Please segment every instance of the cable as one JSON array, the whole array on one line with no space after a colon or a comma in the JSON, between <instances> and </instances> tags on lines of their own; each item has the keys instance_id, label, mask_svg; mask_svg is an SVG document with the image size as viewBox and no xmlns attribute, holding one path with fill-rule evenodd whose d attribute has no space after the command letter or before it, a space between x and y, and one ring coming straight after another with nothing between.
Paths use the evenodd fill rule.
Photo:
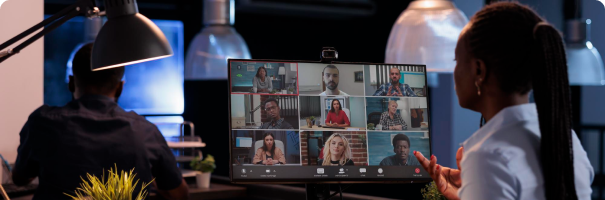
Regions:
<instances>
[{"instance_id":1,"label":"cable","mask_svg":"<svg viewBox=\"0 0 605 200\"><path fill-rule=\"evenodd\" d=\"M342 200L342 188L340 182L339 185L339 190L340 196L340 200Z\"/></svg>"}]
</instances>

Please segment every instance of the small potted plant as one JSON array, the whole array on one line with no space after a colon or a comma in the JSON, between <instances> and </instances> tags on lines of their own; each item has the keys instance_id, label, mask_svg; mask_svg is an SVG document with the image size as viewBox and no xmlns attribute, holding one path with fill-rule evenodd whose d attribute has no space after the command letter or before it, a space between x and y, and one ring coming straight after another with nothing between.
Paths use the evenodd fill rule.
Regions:
<instances>
[{"instance_id":1,"label":"small potted plant","mask_svg":"<svg viewBox=\"0 0 605 200\"><path fill-rule=\"evenodd\" d=\"M290 88L289 90L289 94L294 94L294 88Z\"/></svg>"},{"instance_id":2,"label":"small potted plant","mask_svg":"<svg viewBox=\"0 0 605 200\"><path fill-rule=\"evenodd\" d=\"M364 134L360 135L358 135L359 139L362 144L363 147L367 146L366 145L366 135Z\"/></svg>"},{"instance_id":3,"label":"small potted plant","mask_svg":"<svg viewBox=\"0 0 605 200\"><path fill-rule=\"evenodd\" d=\"M191 161L190 165L192 169L196 171L196 179L198 188L209 188L211 174L214 170L216 168L215 161L212 155L208 154L204 160L200 160L200 156L196 156L194 160Z\"/></svg>"},{"instance_id":4,"label":"small potted plant","mask_svg":"<svg viewBox=\"0 0 605 200\"><path fill-rule=\"evenodd\" d=\"M367 129L370 130L374 130L374 124L372 123L368 123L367 125Z\"/></svg>"},{"instance_id":5,"label":"small potted plant","mask_svg":"<svg viewBox=\"0 0 605 200\"><path fill-rule=\"evenodd\" d=\"M316 117L312 116L310 118L311 122L311 125L315 125L315 118Z\"/></svg>"},{"instance_id":6,"label":"small potted plant","mask_svg":"<svg viewBox=\"0 0 605 200\"><path fill-rule=\"evenodd\" d=\"M447 200L438 190L434 181L430 182L432 183L426 185L425 188L421 189L422 197L423 195L423 200Z\"/></svg>"},{"instance_id":7,"label":"small potted plant","mask_svg":"<svg viewBox=\"0 0 605 200\"><path fill-rule=\"evenodd\" d=\"M142 183L141 189L138 194L132 194L140 181L135 179L136 175L133 168L129 173L122 170L119 174L116 165L115 170L110 168L107 178L105 177L105 173L100 179L97 177L87 173L88 181L81 177L82 183L80 183L80 187L75 190L75 196L65 193L64 194L70 197L74 200L95 200L99 199L124 200L141 200L145 199L148 193L145 188L151 184L155 179L148 183ZM135 198L131 198L135 195Z\"/></svg>"}]
</instances>

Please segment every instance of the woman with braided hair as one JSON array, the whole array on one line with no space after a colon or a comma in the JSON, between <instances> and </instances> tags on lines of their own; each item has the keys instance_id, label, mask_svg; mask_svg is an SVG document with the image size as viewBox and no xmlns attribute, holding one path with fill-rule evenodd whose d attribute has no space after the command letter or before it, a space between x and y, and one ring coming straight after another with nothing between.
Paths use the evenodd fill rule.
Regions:
<instances>
[{"instance_id":1,"label":"woman with braided hair","mask_svg":"<svg viewBox=\"0 0 605 200\"><path fill-rule=\"evenodd\" d=\"M450 199L590 199L592 191L590 186L594 176L593 169L580 142L572 128L570 97L565 50L560 33L526 6L511 2L498 2L486 6L473 16L460 35L455 52L456 66L454 73L456 92L461 106L481 113L486 122L482 127L463 143L456 156L458 169L438 166L436 157L426 158L419 152L413 152L418 160L430 174L440 192ZM529 93L533 90L535 104L529 102Z\"/></svg>"}]
</instances>

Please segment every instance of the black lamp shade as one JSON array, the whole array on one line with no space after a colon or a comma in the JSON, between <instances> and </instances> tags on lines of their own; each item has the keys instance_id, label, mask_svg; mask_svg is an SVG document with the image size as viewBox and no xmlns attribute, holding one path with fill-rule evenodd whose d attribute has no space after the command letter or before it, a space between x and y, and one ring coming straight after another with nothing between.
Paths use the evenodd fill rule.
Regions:
<instances>
[{"instance_id":1,"label":"black lamp shade","mask_svg":"<svg viewBox=\"0 0 605 200\"><path fill-rule=\"evenodd\" d=\"M109 15L110 9L108 7L108 19L98 34L93 47L92 58L92 70L95 71L134 64L167 57L173 55L172 49L165 36L162 32L151 20L135 11L133 14L123 14L115 16Z\"/></svg>"}]
</instances>

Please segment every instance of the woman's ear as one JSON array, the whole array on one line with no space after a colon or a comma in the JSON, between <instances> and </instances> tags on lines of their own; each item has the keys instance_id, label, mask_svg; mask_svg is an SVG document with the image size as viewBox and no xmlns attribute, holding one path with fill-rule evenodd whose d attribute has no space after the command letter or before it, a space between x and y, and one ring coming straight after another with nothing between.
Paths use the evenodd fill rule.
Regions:
<instances>
[{"instance_id":1,"label":"woman's ear","mask_svg":"<svg viewBox=\"0 0 605 200\"><path fill-rule=\"evenodd\" d=\"M482 85L485 80L487 75L487 71L486 67L485 62L481 59L472 58L472 71L474 78L478 85Z\"/></svg>"}]
</instances>

